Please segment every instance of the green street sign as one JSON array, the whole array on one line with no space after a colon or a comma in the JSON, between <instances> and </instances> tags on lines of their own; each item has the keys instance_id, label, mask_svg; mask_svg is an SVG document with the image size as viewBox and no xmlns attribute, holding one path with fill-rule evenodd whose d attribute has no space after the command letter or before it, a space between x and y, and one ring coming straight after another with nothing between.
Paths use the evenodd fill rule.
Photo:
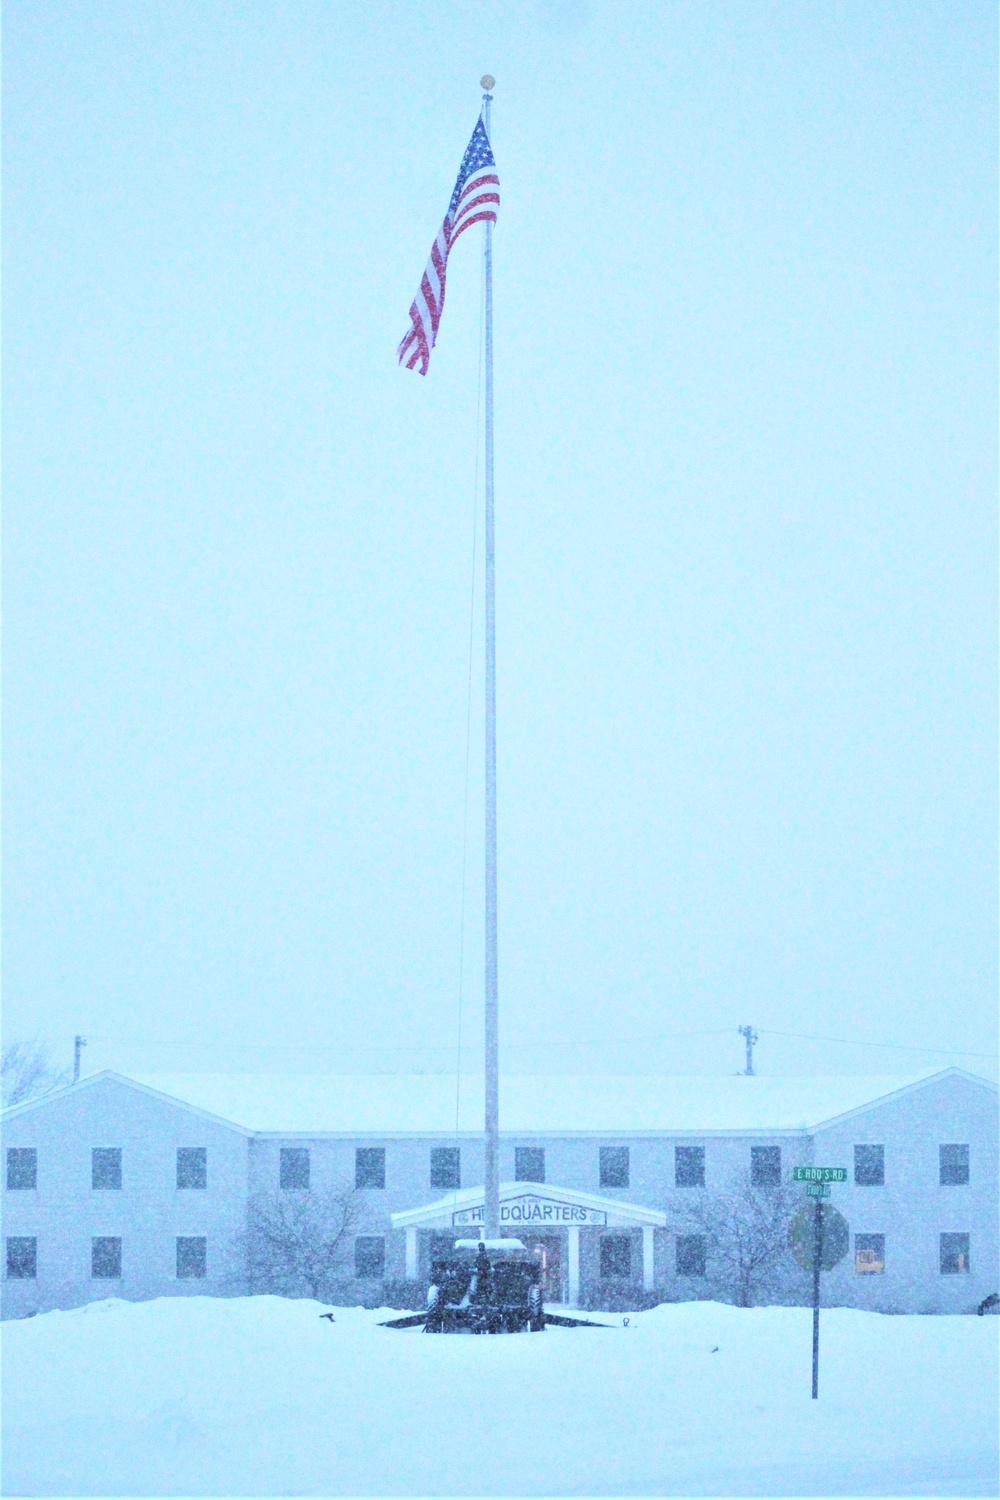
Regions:
<instances>
[{"instance_id":1,"label":"green street sign","mask_svg":"<svg viewBox=\"0 0 1000 1500\"><path fill-rule=\"evenodd\" d=\"M815 1270L816 1214L820 1214L820 1252L819 1261L821 1269L829 1271L843 1259L849 1249L849 1227L846 1220L831 1204L823 1203L809 1204L801 1207L792 1218L789 1228L789 1247L795 1260L806 1270Z\"/></svg>"},{"instance_id":2,"label":"green street sign","mask_svg":"<svg viewBox=\"0 0 1000 1500\"><path fill-rule=\"evenodd\" d=\"M847 1182L847 1168L839 1167L800 1166L793 1168L792 1180L796 1182Z\"/></svg>"},{"instance_id":3,"label":"green street sign","mask_svg":"<svg viewBox=\"0 0 1000 1500\"><path fill-rule=\"evenodd\" d=\"M818 1198L824 1199L832 1197L832 1191L829 1184L811 1182L806 1184L806 1195L810 1198Z\"/></svg>"}]
</instances>

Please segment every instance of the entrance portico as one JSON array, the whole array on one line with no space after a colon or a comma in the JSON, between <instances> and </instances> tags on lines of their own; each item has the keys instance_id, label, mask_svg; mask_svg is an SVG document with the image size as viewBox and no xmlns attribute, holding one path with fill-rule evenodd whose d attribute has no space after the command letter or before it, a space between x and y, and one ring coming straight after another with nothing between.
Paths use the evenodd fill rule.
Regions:
<instances>
[{"instance_id":1,"label":"entrance portico","mask_svg":"<svg viewBox=\"0 0 1000 1500\"><path fill-rule=\"evenodd\" d=\"M537 1249L547 1268L547 1301L566 1300L573 1306L579 1302L581 1279L581 1234L599 1238L603 1229L642 1230L642 1284L645 1291L654 1289L654 1229L666 1227L666 1213L618 1200L548 1183L509 1182L500 1184L500 1214L501 1232ZM406 1231L406 1278L417 1280L420 1273L420 1231L453 1233L457 1236L483 1233L485 1212L483 1187L456 1190L425 1206L391 1215L392 1227Z\"/></svg>"}]
</instances>

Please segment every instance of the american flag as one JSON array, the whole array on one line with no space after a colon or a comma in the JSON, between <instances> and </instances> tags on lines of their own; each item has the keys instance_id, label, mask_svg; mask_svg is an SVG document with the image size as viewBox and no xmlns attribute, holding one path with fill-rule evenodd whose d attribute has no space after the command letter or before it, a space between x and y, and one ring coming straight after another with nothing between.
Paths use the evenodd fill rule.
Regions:
<instances>
[{"instance_id":1,"label":"american flag","mask_svg":"<svg viewBox=\"0 0 1000 1500\"><path fill-rule=\"evenodd\" d=\"M447 263L450 252L460 234L476 222L496 222L499 203L499 181L491 148L483 122L480 117L466 150L443 224L434 242L418 292L410 309L411 326L398 348L399 363L410 369L418 368L422 376L427 373L431 349L435 344L444 303Z\"/></svg>"}]
</instances>

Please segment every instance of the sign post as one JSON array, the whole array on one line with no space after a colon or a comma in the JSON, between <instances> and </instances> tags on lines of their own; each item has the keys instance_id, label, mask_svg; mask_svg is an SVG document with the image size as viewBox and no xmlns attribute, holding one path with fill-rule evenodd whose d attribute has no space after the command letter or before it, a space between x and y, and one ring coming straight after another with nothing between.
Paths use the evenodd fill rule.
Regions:
<instances>
[{"instance_id":1,"label":"sign post","mask_svg":"<svg viewBox=\"0 0 1000 1500\"><path fill-rule=\"evenodd\" d=\"M812 1367L812 1399L818 1399L819 1326L820 1296L820 1277L822 1250L822 1213L823 1207L822 1200L817 1198L814 1203L813 1285Z\"/></svg>"},{"instance_id":2,"label":"sign post","mask_svg":"<svg viewBox=\"0 0 1000 1500\"><path fill-rule=\"evenodd\" d=\"M820 1271L832 1269L846 1255L849 1244L849 1228L842 1215L823 1200L831 1196L830 1183L847 1181L847 1168L795 1167L792 1174L793 1181L805 1182L807 1197L813 1200L813 1213L809 1214L807 1204L803 1204L794 1217L789 1230L790 1247L793 1255L800 1265L813 1272L812 1385L812 1399L818 1398Z\"/></svg>"}]
</instances>

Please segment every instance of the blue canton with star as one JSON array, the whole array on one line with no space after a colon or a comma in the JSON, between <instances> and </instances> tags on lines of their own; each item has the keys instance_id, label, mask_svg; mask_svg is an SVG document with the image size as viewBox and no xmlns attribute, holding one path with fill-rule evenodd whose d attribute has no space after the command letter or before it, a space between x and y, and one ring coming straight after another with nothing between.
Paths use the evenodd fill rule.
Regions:
<instances>
[{"instance_id":1,"label":"blue canton with star","mask_svg":"<svg viewBox=\"0 0 1000 1500\"><path fill-rule=\"evenodd\" d=\"M448 211L449 218L453 215L467 181L472 174L486 167L495 167L495 162L482 119L480 117L464 155Z\"/></svg>"}]
</instances>

